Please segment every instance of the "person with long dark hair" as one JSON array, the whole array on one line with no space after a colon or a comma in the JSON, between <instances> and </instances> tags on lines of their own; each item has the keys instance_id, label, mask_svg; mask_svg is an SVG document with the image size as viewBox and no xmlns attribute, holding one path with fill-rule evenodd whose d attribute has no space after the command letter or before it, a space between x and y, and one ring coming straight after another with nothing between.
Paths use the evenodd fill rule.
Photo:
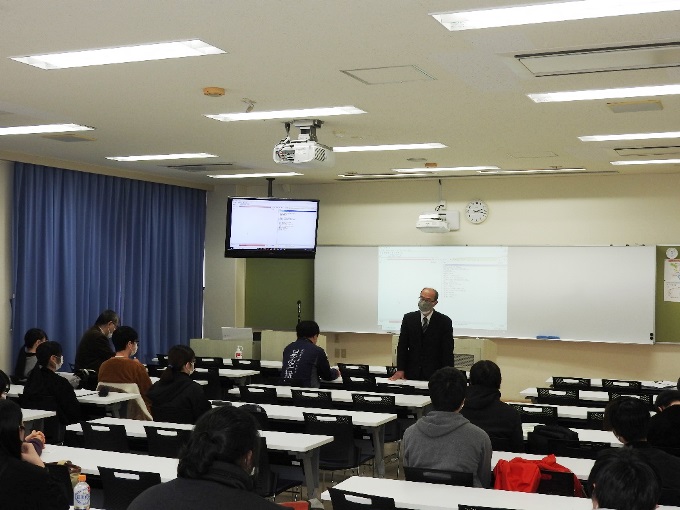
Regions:
<instances>
[{"instance_id":1,"label":"person with long dark hair","mask_svg":"<svg viewBox=\"0 0 680 510\"><path fill-rule=\"evenodd\" d=\"M0 500L2 508L29 510L64 510L70 508L64 494L56 483L50 476L48 470L31 442L25 442L21 408L15 403L9 400L0 400Z\"/></svg>"},{"instance_id":2,"label":"person with long dark hair","mask_svg":"<svg viewBox=\"0 0 680 510\"><path fill-rule=\"evenodd\" d=\"M151 410L154 420L179 423L195 423L198 418L212 407L202 387L189 377L194 372L195 358L195 353L190 347L183 345L172 346L168 353L168 365L161 375L159 381L153 384L146 395L152 402Z\"/></svg>"},{"instance_id":3,"label":"person with long dark hair","mask_svg":"<svg viewBox=\"0 0 680 510\"><path fill-rule=\"evenodd\" d=\"M199 508L203 510L274 510L282 508L254 493L254 480L250 475L255 469L258 456L259 434L254 419L248 412L229 406L222 406L211 410L199 418L188 442L180 455L177 479L149 488L133 501L127 510L170 510L192 508Z\"/></svg>"},{"instance_id":4,"label":"person with long dark hair","mask_svg":"<svg viewBox=\"0 0 680 510\"><path fill-rule=\"evenodd\" d=\"M59 421L64 425L79 422L81 418L80 405L76 397L74 389L66 378L56 374L63 364L63 353L61 345L57 342L48 341L39 345L36 351L37 366L31 373L26 383L22 398L25 402L24 406L30 408L32 402L40 402L49 399L54 403Z\"/></svg>"}]
</instances>

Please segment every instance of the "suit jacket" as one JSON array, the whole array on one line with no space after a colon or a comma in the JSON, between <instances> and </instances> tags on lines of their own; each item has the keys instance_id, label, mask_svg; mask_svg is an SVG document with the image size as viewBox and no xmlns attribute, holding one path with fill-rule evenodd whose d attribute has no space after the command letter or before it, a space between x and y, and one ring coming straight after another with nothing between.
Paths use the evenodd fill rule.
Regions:
<instances>
[{"instance_id":1,"label":"suit jacket","mask_svg":"<svg viewBox=\"0 0 680 510\"><path fill-rule=\"evenodd\" d=\"M451 318L436 311L431 313L429 324L425 333L422 332L421 313L417 311L405 314L402 321L397 352L397 369L405 372L406 379L428 380L435 371L446 366L453 366L454 362L453 352L454 344Z\"/></svg>"},{"instance_id":2,"label":"suit jacket","mask_svg":"<svg viewBox=\"0 0 680 510\"><path fill-rule=\"evenodd\" d=\"M84 333L78 346L75 359L75 365L77 369L90 369L98 372L102 363L115 355L108 338L102 332L98 326L93 326Z\"/></svg>"}]
</instances>

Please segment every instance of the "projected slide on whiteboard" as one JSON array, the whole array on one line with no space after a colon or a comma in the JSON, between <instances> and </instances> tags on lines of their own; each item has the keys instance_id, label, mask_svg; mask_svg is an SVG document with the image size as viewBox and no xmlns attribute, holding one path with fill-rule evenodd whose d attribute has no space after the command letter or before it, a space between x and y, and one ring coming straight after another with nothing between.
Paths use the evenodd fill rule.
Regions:
<instances>
[{"instance_id":1,"label":"projected slide on whiteboard","mask_svg":"<svg viewBox=\"0 0 680 510\"><path fill-rule=\"evenodd\" d=\"M440 293L436 309L452 318L454 329L494 331L506 331L508 319L508 247L406 247L380 247L378 251L378 324L385 331L398 331L405 310L415 310L419 292L424 287L435 287Z\"/></svg>"}]
</instances>

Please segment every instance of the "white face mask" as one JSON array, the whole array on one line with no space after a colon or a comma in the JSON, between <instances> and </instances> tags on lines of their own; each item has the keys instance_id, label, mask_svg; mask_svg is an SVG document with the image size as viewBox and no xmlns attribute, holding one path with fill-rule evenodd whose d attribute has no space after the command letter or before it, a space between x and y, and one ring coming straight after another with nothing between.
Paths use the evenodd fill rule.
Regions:
<instances>
[{"instance_id":1,"label":"white face mask","mask_svg":"<svg viewBox=\"0 0 680 510\"><path fill-rule=\"evenodd\" d=\"M434 303L421 299L419 299L418 304L418 308L421 312L426 313L431 311L434 307Z\"/></svg>"},{"instance_id":2,"label":"white face mask","mask_svg":"<svg viewBox=\"0 0 680 510\"><path fill-rule=\"evenodd\" d=\"M60 356L57 361L55 366L56 366L55 370L58 371L62 367L63 363L63 356Z\"/></svg>"},{"instance_id":3,"label":"white face mask","mask_svg":"<svg viewBox=\"0 0 680 510\"><path fill-rule=\"evenodd\" d=\"M136 342L134 342L134 350L132 351L131 356L135 356L137 354L138 350L138 343Z\"/></svg>"}]
</instances>

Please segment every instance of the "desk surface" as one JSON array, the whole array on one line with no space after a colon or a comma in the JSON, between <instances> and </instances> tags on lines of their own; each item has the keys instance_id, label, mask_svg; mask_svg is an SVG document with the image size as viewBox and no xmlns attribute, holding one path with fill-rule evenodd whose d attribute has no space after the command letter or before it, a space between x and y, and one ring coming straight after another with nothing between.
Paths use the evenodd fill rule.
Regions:
<instances>
[{"instance_id":1,"label":"desk surface","mask_svg":"<svg viewBox=\"0 0 680 510\"><path fill-rule=\"evenodd\" d=\"M579 400L589 401L608 402L609 400L609 396L608 392L603 391L579 389ZM526 388L519 393L526 398L538 398L538 389L534 387L532 388ZM565 390L567 388L552 388L553 391L557 392ZM622 393L626 393L624 390Z\"/></svg>"},{"instance_id":2,"label":"desk surface","mask_svg":"<svg viewBox=\"0 0 680 510\"><path fill-rule=\"evenodd\" d=\"M352 417L352 421L354 425L371 428L381 426L389 422L397 419L397 415L395 414L354 411L339 409L329 409L307 408L291 406L286 406L266 404L257 404L265 409L269 418L272 419L296 421L304 421L303 412L319 414L348 415ZM240 406L246 404L243 402L231 402L235 406Z\"/></svg>"},{"instance_id":3,"label":"desk surface","mask_svg":"<svg viewBox=\"0 0 680 510\"><path fill-rule=\"evenodd\" d=\"M353 492L393 498L397 507L424 510L458 510L458 504L528 510L545 510L551 508L562 510L592 510L592 501L587 498L581 498L492 490L488 489L429 484L390 479L381 479L353 476L336 485L336 488ZM659 510L671 510L679 507L659 506ZM327 491L322 494L322 499L329 501L330 497Z\"/></svg>"},{"instance_id":4,"label":"desk surface","mask_svg":"<svg viewBox=\"0 0 680 510\"><path fill-rule=\"evenodd\" d=\"M333 437L324 435L315 435L299 433L291 433L272 431L260 431L260 435L266 439L268 449L272 450L289 451L297 453L310 451L323 445L332 442ZM142 438L146 437L144 426L158 427L172 429L193 430L193 424L183 424L164 422L142 421L136 420L104 417L88 422L95 424L120 425L125 426L127 436L130 437ZM79 433L83 431L81 425L78 423L67 426L67 430Z\"/></svg>"},{"instance_id":5,"label":"desk surface","mask_svg":"<svg viewBox=\"0 0 680 510\"><path fill-rule=\"evenodd\" d=\"M352 391L343 389L319 390L312 388L308 388L259 384L251 384L252 387L265 387L276 388L278 397L288 398L292 397L291 389L297 389L310 391L330 391L332 400L340 402L352 402L352 393L360 393L370 395L395 395L395 404L400 407L419 408L425 407L431 403L430 397L425 395L392 394L385 392ZM230 394L239 394L239 390L235 388L229 391Z\"/></svg>"},{"instance_id":6,"label":"desk surface","mask_svg":"<svg viewBox=\"0 0 680 510\"><path fill-rule=\"evenodd\" d=\"M623 445L611 431L595 430L589 429L569 428L577 433L580 441L586 441L607 443L614 447L621 447ZM537 424L533 423L523 423L522 425L525 441L527 438L527 433L532 431Z\"/></svg>"},{"instance_id":7,"label":"desk surface","mask_svg":"<svg viewBox=\"0 0 680 510\"><path fill-rule=\"evenodd\" d=\"M30 422L28 421L38 420L50 417L56 416L56 412L54 411L41 410L29 409L22 409L22 417L24 422Z\"/></svg>"},{"instance_id":8,"label":"desk surface","mask_svg":"<svg viewBox=\"0 0 680 510\"><path fill-rule=\"evenodd\" d=\"M237 379L259 375L260 373L259 371L255 370L233 369L221 368L217 371L221 377L233 378ZM207 368L196 368L195 371L200 373L209 371Z\"/></svg>"},{"instance_id":9,"label":"desk surface","mask_svg":"<svg viewBox=\"0 0 680 510\"><path fill-rule=\"evenodd\" d=\"M68 460L81 467L84 474L99 475L98 466L129 470L160 473L162 482L167 482L177 477L177 471L178 459L156 457L152 456L127 453L122 453L71 447L48 444L43 451L41 457L44 462L56 462L62 460Z\"/></svg>"},{"instance_id":10,"label":"desk surface","mask_svg":"<svg viewBox=\"0 0 680 510\"><path fill-rule=\"evenodd\" d=\"M93 404L103 406L109 405L135 399L138 395L132 394L120 392L110 392L106 397L100 397L97 392L89 390L79 389L74 390L78 401L82 404ZM12 385L8 396L15 398L23 394L24 386L18 385Z\"/></svg>"},{"instance_id":11,"label":"desk surface","mask_svg":"<svg viewBox=\"0 0 680 510\"><path fill-rule=\"evenodd\" d=\"M660 391L664 389L677 389L677 382L669 381L640 381L643 389L656 390ZM602 388L602 378L590 378L592 388ZM549 377L546 381L547 384L552 385L553 383L553 377Z\"/></svg>"}]
</instances>

